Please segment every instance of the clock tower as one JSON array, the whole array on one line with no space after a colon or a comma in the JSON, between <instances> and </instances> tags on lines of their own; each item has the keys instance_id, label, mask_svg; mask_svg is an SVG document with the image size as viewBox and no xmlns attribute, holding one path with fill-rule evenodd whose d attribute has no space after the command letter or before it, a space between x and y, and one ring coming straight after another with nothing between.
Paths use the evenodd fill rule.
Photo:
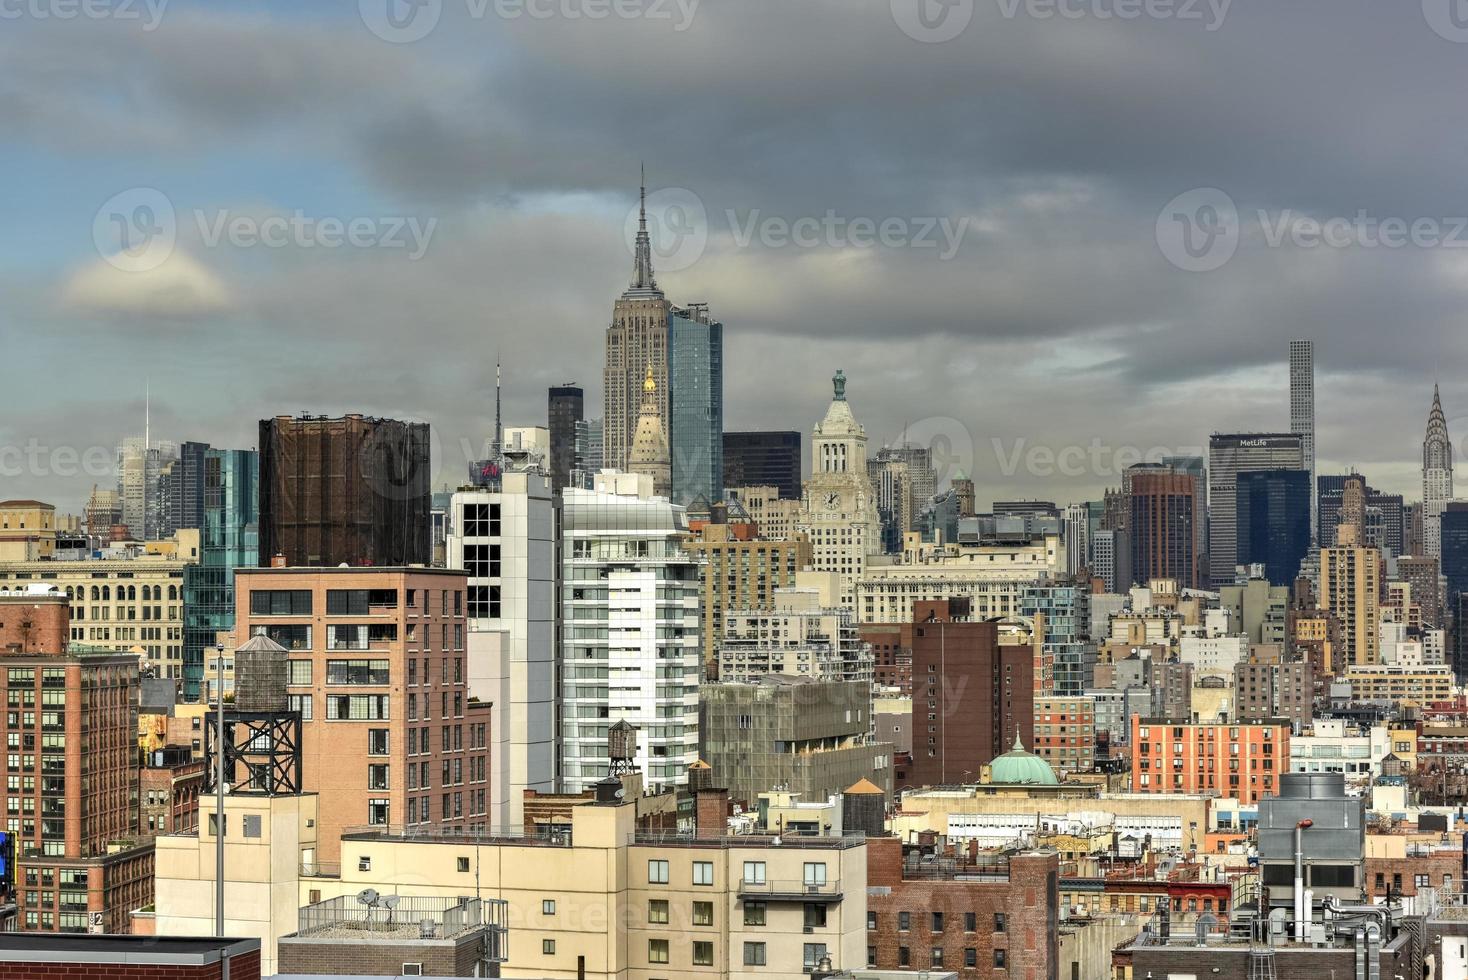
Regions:
<instances>
[{"instance_id":1,"label":"clock tower","mask_svg":"<svg viewBox=\"0 0 1468 980\"><path fill-rule=\"evenodd\" d=\"M833 379L833 398L824 418L812 433L812 471L805 484L798 526L810 538L812 553L811 569L839 574L843 602L854 609L854 585L864 572L868 556L879 550L879 527L867 468L866 437L863 427L856 420L846 399L844 374L838 369Z\"/></svg>"}]
</instances>

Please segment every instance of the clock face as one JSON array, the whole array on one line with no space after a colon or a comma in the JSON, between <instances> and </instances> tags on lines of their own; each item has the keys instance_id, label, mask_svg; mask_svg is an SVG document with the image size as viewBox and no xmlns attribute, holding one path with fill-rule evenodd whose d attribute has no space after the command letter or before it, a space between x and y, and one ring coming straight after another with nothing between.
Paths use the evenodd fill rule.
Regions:
<instances>
[{"instance_id":1,"label":"clock face","mask_svg":"<svg viewBox=\"0 0 1468 980\"><path fill-rule=\"evenodd\" d=\"M840 497L838 492L830 491L824 496L824 506L828 509L834 509L839 505Z\"/></svg>"}]
</instances>

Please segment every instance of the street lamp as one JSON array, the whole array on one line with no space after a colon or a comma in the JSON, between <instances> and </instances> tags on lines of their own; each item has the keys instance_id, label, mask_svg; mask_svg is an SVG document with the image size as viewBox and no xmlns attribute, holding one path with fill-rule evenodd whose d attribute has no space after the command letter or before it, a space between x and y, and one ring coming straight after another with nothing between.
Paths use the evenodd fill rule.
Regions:
<instances>
[{"instance_id":1,"label":"street lamp","mask_svg":"<svg viewBox=\"0 0 1468 980\"><path fill-rule=\"evenodd\" d=\"M217 715L215 744L216 758L216 811L215 818L216 858L215 935L219 938L225 937L224 896L225 850L224 845L225 816L224 811L225 781L224 670L224 643L216 645L217 693Z\"/></svg>"}]
</instances>

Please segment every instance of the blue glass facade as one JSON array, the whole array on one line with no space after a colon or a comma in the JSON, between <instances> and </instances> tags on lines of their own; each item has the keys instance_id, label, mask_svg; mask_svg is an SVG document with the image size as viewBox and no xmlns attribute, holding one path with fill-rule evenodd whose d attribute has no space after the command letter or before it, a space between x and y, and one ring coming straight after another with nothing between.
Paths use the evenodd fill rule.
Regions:
<instances>
[{"instance_id":1,"label":"blue glass facade","mask_svg":"<svg viewBox=\"0 0 1468 980\"><path fill-rule=\"evenodd\" d=\"M258 512L260 473L257 451L210 449L204 454L203 495L203 517L199 563L185 569L184 692L187 698L197 697L203 681L206 650L212 648L219 630L232 630L235 624L234 570L239 567L254 567L259 563Z\"/></svg>"},{"instance_id":2,"label":"blue glass facade","mask_svg":"<svg viewBox=\"0 0 1468 980\"><path fill-rule=\"evenodd\" d=\"M1021 614L1027 617L1043 614L1045 619L1043 646L1053 659L1054 679L1054 693L1059 696L1080 696L1093 685L1096 652L1089 640L1090 628L1090 587L1076 584L1037 585L1026 588L1021 596Z\"/></svg>"},{"instance_id":3,"label":"blue glass facade","mask_svg":"<svg viewBox=\"0 0 1468 980\"><path fill-rule=\"evenodd\" d=\"M675 310L669 315L668 364L669 445L671 460L671 495L674 503L695 508L723 499L723 377L722 323L709 319L706 308L698 307L688 310Z\"/></svg>"},{"instance_id":4,"label":"blue glass facade","mask_svg":"<svg viewBox=\"0 0 1468 980\"><path fill-rule=\"evenodd\" d=\"M1262 564L1270 584L1277 586L1293 585L1310 546L1311 498L1310 473L1303 469L1274 469L1239 473L1236 479L1236 560L1239 565Z\"/></svg>"}]
</instances>

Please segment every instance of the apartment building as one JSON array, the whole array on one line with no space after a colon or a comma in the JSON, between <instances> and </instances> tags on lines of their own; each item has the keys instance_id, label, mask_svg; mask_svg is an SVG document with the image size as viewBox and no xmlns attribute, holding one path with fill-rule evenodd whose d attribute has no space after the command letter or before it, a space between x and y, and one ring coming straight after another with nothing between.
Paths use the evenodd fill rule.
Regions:
<instances>
[{"instance_id":1,"label":"apartment building","mask_svg":"<svg viewBox=\"0 0 1468 980\"><path fill-rule=\"evenodd\" d=\"M706 676L719 678L719 646L726 629L726 617L734 610L767 610L773 608L777 591L795 586L797 573L811 562L810 543L802 536L786 541L739 537L739 528L753 529L753 525L711 524L702 525L684 546L691 554L703 560L701 625Z\"/></svg>"},{"instance_id":2,"label":"apartment building","mask_svg":"<svg viewBox=\"0 0 1468 980\"><path fill-rule=\"evenodd\" d=\"M341 833L350 828L396 824L445 830L483 827L488 821L489 705L470 698L466 657L465 572L423 568L274 568L237 570L237 643L261 632L290 652L287 681L290 707L302 715L302 790L321 795L321 858L334 862Z\"/></svg>"},{"instance_id":3,"label":"apartment building","mask_svg":"<svg viewBox=\"0 0 1468 980\"><path fill-rule=\"evenodd\" d=\"M804 676L823 681L862 681L870 683L875 675L871 650L864 644L848 609L825 607L817 590L778 589L765 609L734 609L727 614L723 636L718 646L718 679L729 682L747 681L772 673Z\"/></svg>"},{"instance_id":4,"label":"apartment building","mask_svg":"<svg viewBox=\"0 0 1468 980\"><path fill-rule=\"evenodd\" d=\"M1171 721L1133 716L1130 725L1132 753L1131 788L1133 792L1202 794L1215 793L1251 804L1277 792L1279 775L1290 770L1290 724L1282 722L1235 725L1220 724L1179 724Z\"/></svg>"},{"instance_id":5,"label":"apartment building","mask_svg":"<svg viewBox=\"0 0 1468 980\"><path fill-rule=\"evenodd\" d=\"M1040 757L1059 773L1076 772L1089 772L1095 767L1096 725L1095 700L1087 696L1068 696L1064 697L1037 697L1034 706L1033 736L1034 754Z\"/></svg>"}]
</instances>

